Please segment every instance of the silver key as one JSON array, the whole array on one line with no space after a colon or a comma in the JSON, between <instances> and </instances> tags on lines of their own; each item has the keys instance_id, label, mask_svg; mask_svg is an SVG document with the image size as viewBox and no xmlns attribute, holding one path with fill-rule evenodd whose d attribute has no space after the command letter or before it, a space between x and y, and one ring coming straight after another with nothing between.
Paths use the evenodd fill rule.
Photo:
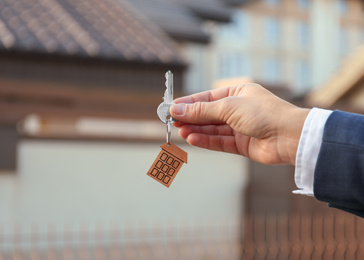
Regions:
<instances>
[{"instance_id":1,"label":"silver key","mask_svg":"<svg viewBox=\"0 0 364 260\"><path fill-rule=\"evenodd\" d=\"M166 80L166 84L165 82L166 89L163 97L164 101L159 105L157 109L157 113L161 121L166 124L169 123L173 123L177 121L177 120L173 118L170 114L169 110L170 108L173 104L173 75L171 71L169 71L165 74Z\"/></svg>"}]
</instances>

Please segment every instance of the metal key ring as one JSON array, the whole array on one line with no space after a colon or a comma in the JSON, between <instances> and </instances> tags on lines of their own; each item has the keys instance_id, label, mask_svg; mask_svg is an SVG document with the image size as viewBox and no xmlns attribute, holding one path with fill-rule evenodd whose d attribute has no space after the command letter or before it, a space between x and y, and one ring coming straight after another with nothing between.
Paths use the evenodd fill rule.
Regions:
<instances>
[{"instance_id":1,"label":"metal key ring","mask_svg":"<svg viewBox=\"0 0 364 260\"><path fill-rule=\"evenodd\" d=\"M173 119L169 118L167 120L167 133L166 137L167 141L167 144L170 145L171 132L172 120Z\"/></svg>"}]
</instances>

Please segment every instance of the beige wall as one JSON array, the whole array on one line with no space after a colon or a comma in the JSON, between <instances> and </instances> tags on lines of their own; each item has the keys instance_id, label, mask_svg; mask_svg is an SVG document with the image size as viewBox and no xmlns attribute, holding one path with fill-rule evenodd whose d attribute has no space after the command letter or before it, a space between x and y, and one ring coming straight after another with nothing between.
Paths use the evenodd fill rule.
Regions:
<instances>
[{"instance_id":1,"label":"beige wall","mask_svg":"<svg viewBox=\"0 0 364 260\"><path fill-rule=\"evenodd\" d=\"M193 230L210 225L216 231L226 225L233 228L226 230L226 239L239 242L241 233L240 227L243 205L242 195L246 183L247 163L242 157L194 148L185 144L178 145L189 153L188 163L182 168L169 189L145 175L160 150L159 143L136 143L33 141L22 141L18 148L19 156L17 173L0 173L0 236L12 237L16 231L23 242L11 241L0 245L0 252L11 250L14 245L19 250L31 244L29 233L34 227L40 232L47 231L51 225L55 232L64 231L64 227L77 234L78 229L84 224L89 229L109 230L111 225L137 233L137 227L147 230L160 230L155 239L167 239L168 229L177 230ZM46 246L47 235L45 235L32 242L36 248ZM152 243L150 236L137 237L135 243ZM182 238L191 241L197 236L203 235L191 232ZM61 232L59 236L54 237L52 244L62 242L64 238ZM168 237L168 243L180 241L181 237ZM108 243L107 237L98 243ZM79 241L85 244L91 241Z\"/></svg>"}]
</instances>

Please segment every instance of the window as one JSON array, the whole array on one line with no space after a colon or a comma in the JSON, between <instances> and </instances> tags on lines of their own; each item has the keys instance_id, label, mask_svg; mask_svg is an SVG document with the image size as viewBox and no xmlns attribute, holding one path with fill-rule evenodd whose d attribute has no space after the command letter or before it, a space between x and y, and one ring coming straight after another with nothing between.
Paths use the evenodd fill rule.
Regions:
<instances>
[{"instance_id":1,"label":"window","mask_svg":"<svg viewBox=\"0 0 364 260\"><path fill-rule=\"evenodd\" d=\"M280 79L280 66L279 62L277 58L269 57L271 58L267 58L264 62L264 79L273 83L278 82Z\"/></svg>"},{"instance_id":2,"label":"window","mask_svg":"<svg viewBox=\"0 0 364 260\"><path fill-rule=\"evenodd\" d=\"M305 49L308 47L309 41L309 28L307 23L305 22L298 22L297 25L297 41L298 45L301 49Z\"/></svg>"},{"instance_id":3,"label":"window","mask_svg":"<svg viewBox=\"0 0 364 260\"><path fill-rule=\"evenodd\" d=\"M227 54L223 54L220 56L219 69L219 78L225 78L238 77L245 76L250 74L250 68L248 60L243 54L233 53L225 53Z\"/></svg>"},{"instance_id":4,"label":"window","mask_svg":"<svg viewBox=\"0 0 364 260\"><path fill-rule=\"evenodd\" d=\"M265 21L264 27L265 41L268 46L276 46L279 44L280 34L280 25L278 19L274 18L266 18Z\"/></svg>"},{"instance_id":5,"label":"window","mask_svg":"<svg viewBox=\"0 0 364 260\"><path fill-rule=\"evenodd\" d=\"M231 22L225 25L222 25L220 31L220 36L224 39L228 39L229 41L232 39L237 39L241 40L248 39L249 35L248 29L249 27L248 23L249 23L248 15L245 12L241 11L235 11L232 16L232 18Z\"/></svg>"},{"instance_id":6,"label":"window","mask_svg":"<svg viewBox=\"0 0 364 260\"><path fill-rule=\"evenodd\" d=\"M296 83L297 87L301 90L308 90L308 89L310 86L310 75L309 66L308 62L304 60L299 60L301 61L297 61L296 68L296 77L297 81Z\"/></svg>"},{"instance_id":7,"label":"window","mask_svg":"<svg viewBox=\"0 0 364 260\"><path fill-rule=\"evenodd\" d=\"M340 14L344 14L347 13L348 9L348 4L346 0L337 0L336 4L337 10Z\"/></svg>"},{"instance_id":8,"label":"window","mask_svg":"<svg viewBox=\"0 0 364 260\"><path fill-rule=\"evenodd\" d=\"M304 9L308 9L309 5L309 0L296 0L297 5L301 8Z\"/></svg>"}]
</instances>

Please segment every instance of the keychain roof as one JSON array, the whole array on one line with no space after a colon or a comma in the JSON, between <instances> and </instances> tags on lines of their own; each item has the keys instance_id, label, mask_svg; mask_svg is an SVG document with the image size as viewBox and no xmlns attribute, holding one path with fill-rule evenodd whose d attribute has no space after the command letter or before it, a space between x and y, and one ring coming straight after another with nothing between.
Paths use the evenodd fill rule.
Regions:
<instances>
[{"instance_id":1,"label":"keychain roof","mask_svg":"<svg viewBox=\"0 0 364 260\"><path fill-rule=\"evenodd\" d=\"M187 163L187 153L175 145L171 143L166 143L160 146L162 149L149 170L147 174L154 179L167 187L169 187L184 163Z\"/></svg>"}]
</instances>

